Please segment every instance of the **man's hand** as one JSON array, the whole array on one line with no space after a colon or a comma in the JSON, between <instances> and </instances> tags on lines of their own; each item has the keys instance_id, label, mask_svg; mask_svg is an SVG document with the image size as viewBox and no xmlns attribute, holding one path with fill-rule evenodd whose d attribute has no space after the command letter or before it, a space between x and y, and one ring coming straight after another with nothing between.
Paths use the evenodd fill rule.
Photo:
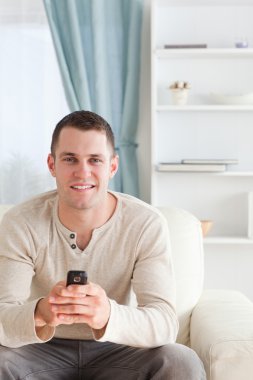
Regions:
<instances>
[{"instance_id":1,"label":"man's hand","mask_svg":"<svg viewBox=\"0 0 253 380\"><path fill-rule=\"evenodd\" d=\"M37 305L35 312L35 326L39 328L46 325L54 327L62 324L85 323L89 325L93 329L103 331L107 324L110 314L110 304L105 292L99 285L93 283L89 283L86 285L70 285L66 288L64 280L55 285L47 297L40 300Z\"/></svg>"}]
</instances>

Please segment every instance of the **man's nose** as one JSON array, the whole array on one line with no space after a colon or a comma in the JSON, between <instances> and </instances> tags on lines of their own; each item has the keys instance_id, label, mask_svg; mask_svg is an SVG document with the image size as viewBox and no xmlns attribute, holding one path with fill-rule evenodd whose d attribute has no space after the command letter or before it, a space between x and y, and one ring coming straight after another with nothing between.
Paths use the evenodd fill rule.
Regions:
<instances>
[{"instance_id":1,"label":"man's nose","mask_svg":"<svg viewBox=\"0 0 253 380\"><path fill-rule=\"evenodd\" d=\"M75 173L76 176L80 178L86 178L91 176L91 169L88 163L86 162L80 162L76 168Z\"/></svg>"}]
</instances>

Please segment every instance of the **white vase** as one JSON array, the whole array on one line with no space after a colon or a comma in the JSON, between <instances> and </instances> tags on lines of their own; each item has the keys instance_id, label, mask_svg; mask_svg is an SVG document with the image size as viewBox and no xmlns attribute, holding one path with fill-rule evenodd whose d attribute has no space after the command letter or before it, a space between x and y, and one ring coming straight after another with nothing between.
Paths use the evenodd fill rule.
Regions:
<instances>
[{"instance_id":1,"label":"white vase","mask_svg":"<svg viewBox=\"0 0 253 380\"><path fill-rule=\"evenodd\" d=\"M183 105L187 104L188 98L188 94L189 90L187 89L171 89L171 96L172 104L175 105Z\"/></svg>"}]
</instances>

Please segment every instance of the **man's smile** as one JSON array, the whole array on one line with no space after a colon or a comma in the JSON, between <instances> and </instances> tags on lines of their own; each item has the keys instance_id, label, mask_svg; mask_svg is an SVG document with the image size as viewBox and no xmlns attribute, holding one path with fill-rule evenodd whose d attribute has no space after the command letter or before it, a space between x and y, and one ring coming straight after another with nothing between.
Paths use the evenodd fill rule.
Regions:
<instances>
[{"instance_id":1,"label":"man's smile","mask_svg":"<svg viewBox=\"0 0 253 380\"><path fill-rule=\"evenodd\" d=\"M83 185L77 184L79 185L71 185L70 187L75 190L86 190L94 188L95 186L91 184Z\"/></svg>"}]
</instances>

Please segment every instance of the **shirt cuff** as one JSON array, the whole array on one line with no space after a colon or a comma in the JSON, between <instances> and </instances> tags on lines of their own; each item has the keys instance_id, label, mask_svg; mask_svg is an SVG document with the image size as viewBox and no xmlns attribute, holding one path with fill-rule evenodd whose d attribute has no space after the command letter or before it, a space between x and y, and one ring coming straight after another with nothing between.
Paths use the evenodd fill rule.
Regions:
<instances>
[{"instance_id":1,"label":"shirt cuff","mask_svg":"<svg viewBox=\"0 0 253 380\"><path fill-rule=\"evenodd\" d=\"M104 342L109 341L113 342L113 335L112 337L113 330L115 334L115 323L116 309L117 305L116 301L109 299L110 307L110 315L109 319L105 328L100 330L94 330L92 329L93 336L96 341L100 342ZM101 331L104 330L102 334L102 337L101 335Z\"/></svg>"}]
</instances>

